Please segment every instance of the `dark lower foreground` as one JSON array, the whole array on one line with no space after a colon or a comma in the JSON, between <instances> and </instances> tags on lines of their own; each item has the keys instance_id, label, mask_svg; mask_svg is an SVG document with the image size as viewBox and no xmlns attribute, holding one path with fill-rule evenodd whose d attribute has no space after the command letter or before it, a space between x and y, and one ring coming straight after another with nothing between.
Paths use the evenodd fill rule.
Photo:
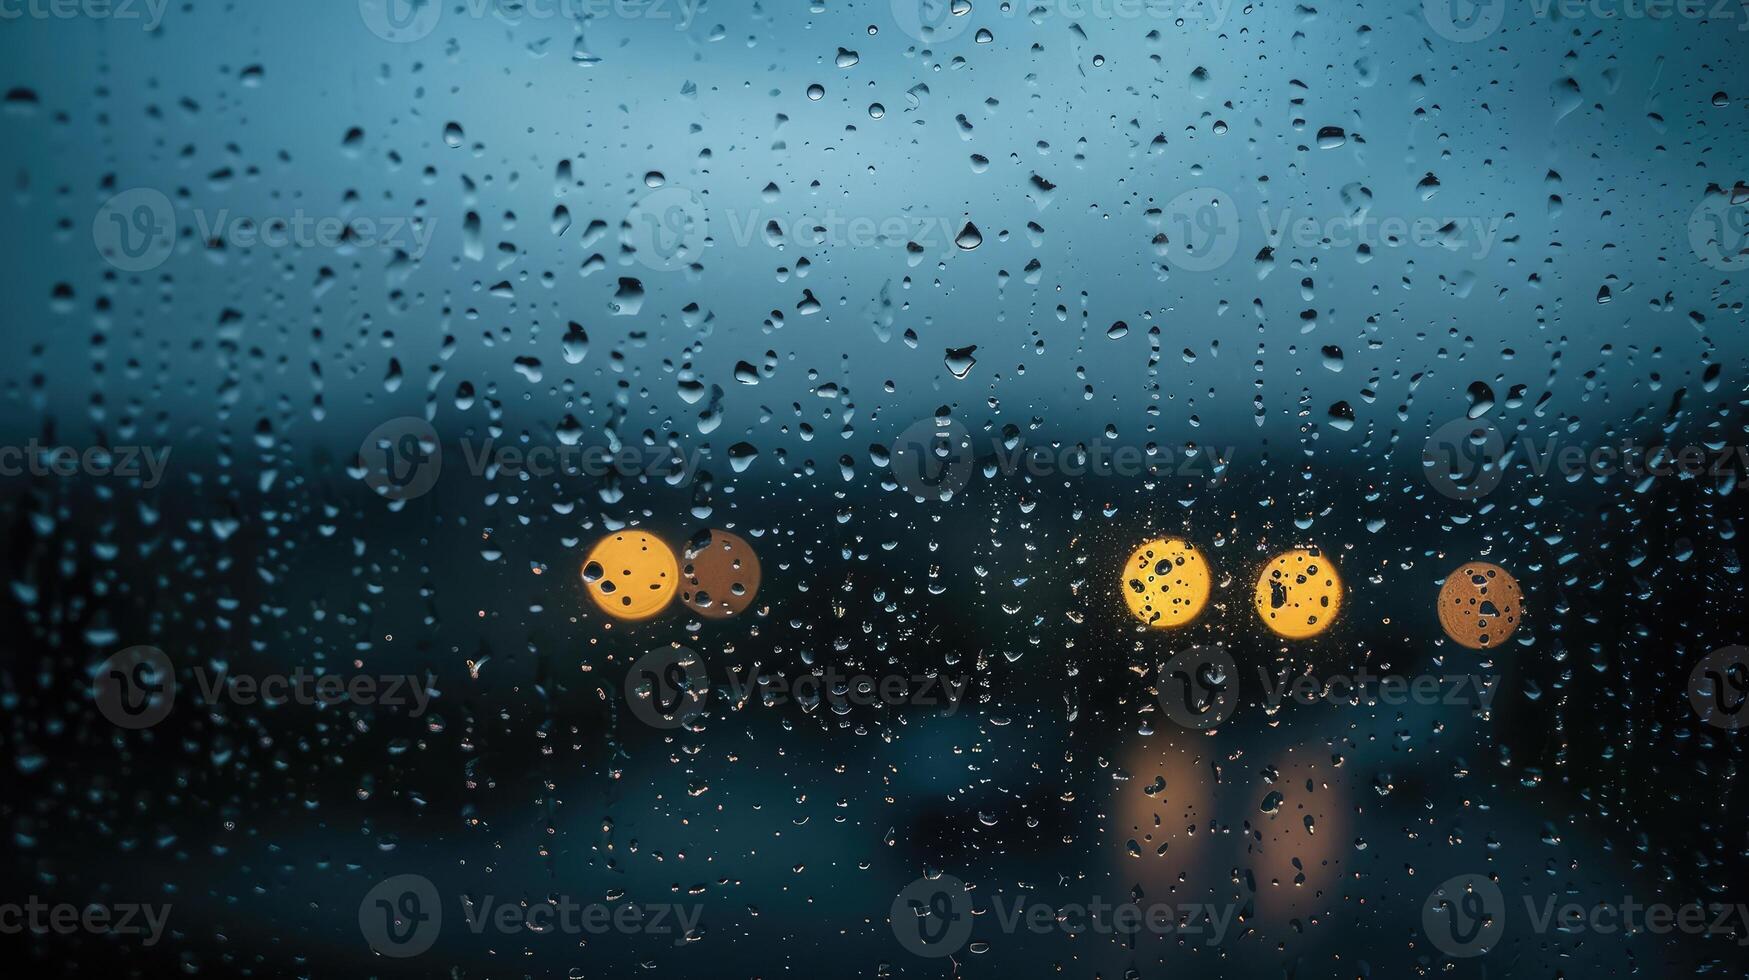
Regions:
<instances>
[{"instance_id":1,"label":"dark lower foreground","mask_svg":"<svg viewBox=\"0 0 1749 980\"><path fill-rule=\"evenodd\" d=\"M52 901L169 903L168 932L151 948L125 937L6 937L20 961L73 974L532 975L895 975L1258 976L1409 976L1419 971L1508 976L1741 973L1741 922L1711 914L1696 932L1610 931L1634 906L1736 905L1741 871L1735 736L1698 722L1687 702L1688 666L1707 651L1738 639L1730 539L1702 537L1738 505L1688 485L1661 492L1659 522L1629 519L1605 497L1574 494L1445 523L1446 500L1363 503L1332 493L1307 531L1246 515L1269 489L1236 482L1190 506L1128 488L1036 489L1026 505L1010 489L980 486L949 505L861 499L854 527L771 503L723 503L706 519L754 534L767 574L758 616L689 630L684 616L607 630L580 592L564 534L588 541L602 532L548 518L491 532L501 558L485 560L473 501L436 499L416 514L347 508L341 533L277 543L279 559L249 566L266 521L223 541L160 530L148 559L123 565L85 558L116 504L70 498L56 535L38 535L26 518L45 498L12 498L12 558L37 593L8 605L8 633L26 640L7 666L11 891ZM187 701L149 732L119 732L91 709L82 672L120 645L150 641L182 661L431 672L439 695L426 717L386 708L205 708ZM1225 642L1249 686L1235 715L1212 736L1180 729L1158 711L1154 671L1179 637L1134 632L1108 582L1130 544L1157 530L1195 536L1227 574L1194 642ZM736 667L970 677L957 704L712 704L695 731L659 732L640 723L622 700L627 663L648 648L679 639L704 653L720 691ZM1351 603L1330 635L1288 648L1266 640L1245 602L1246 568L1277 547L1315 538L1338 543ZM1526 588L1527 624L1510 649L1483 656L1443 643L1428 600L1448 568L1478 556L1511 567ZM1257 666L1331 677L1360 672L1494 678L1490 703L1267 705ZM919 958L894 933L893 900L928 871L971 884L971 929L955 957ZM429 880L435 901L389 908L442 917L424 953L403 960L372 956L367 935L378 883L408 873ZM1438 944L1477 935L1493 911L1461 899L1427 917L1429 894L1464 874L1495 877L1501 938L1485 956L1452 960ZM1130 903L1173 927L1111 932L1097 907ZM165 528L183 527L210 502L165 500ZM696 517L652 524L682 534Z\"/></svg>"}]
</instances>

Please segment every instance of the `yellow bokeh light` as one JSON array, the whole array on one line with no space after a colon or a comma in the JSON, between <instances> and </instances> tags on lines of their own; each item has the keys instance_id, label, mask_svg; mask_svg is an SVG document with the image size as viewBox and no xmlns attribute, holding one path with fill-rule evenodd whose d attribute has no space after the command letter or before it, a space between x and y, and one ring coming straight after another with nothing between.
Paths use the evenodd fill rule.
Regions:
<instances>
[{"instance_id":1,"label":"yellow bokeh light","mask_svg":"<svg viewBox=\"0 0 1749 980\"><path fill-rule=\"evenodd\" d=\"M1342 601L1343 585L1335 567L1315 548L1291 550L1275 557L1264 567L1256 583L1255 606L1259 616L1273 632L1287 639L1306 639L1324 632L1336 620Z\"/></svg>"},{"instance_id":2,"label":"yellow bokeh light","mask_svg":"<svg viewBox=\"0 0 1749 980\"><path fill-rule=\"evenodd\" d=\"M1208 563L1195 545L1176 537L1147 541L1132 553L1122 571L1121 590L1129 611L1140 621L1153 628L1173 628L1190 624L1202 611L1211 595L1211 576Z\"/></svg>"},{"instance_id":3,"label":"yellow bokeh light","mask_svg":"<svg viewBox=\"0 0 1749 980\"><path fill-rule=\"evenodd\" d=\"M631 621L648 619L660 613L674 597L679 581L677 562L672 550L656 536L645 531L629 530L609 535L597 543L586 558L583 570L585 586L592 598L605 613L617 619Z\"/></svg>"}]
</instances>

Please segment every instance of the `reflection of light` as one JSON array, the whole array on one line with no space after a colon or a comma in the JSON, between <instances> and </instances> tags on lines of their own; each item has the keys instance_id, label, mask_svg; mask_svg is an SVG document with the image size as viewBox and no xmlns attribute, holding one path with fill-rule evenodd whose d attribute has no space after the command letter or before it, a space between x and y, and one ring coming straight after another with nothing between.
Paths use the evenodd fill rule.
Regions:
<instances>
[{"instance_id":1,"label":"reflection of light","mask_svg":"<svg viewBox=\"0 0 1749 980\"><path fill-rule=\"evenodd\" d=\"M1255 607L1260 617L1272 631L1287 639L1305 639L1322 633L1335 621L1341 605L1343 586L1335 567L1315 548L1290 550L1272 559L1263 569L1256 584Z\"/></svg>"},{"instance_id":2,"label":"reflection of light","mask_svg":"<svg viewBox=\"0 0 1749 980\"><path fill-rule=\"evenodd\" d=\"M644 531L630 530L613 534L599 541L589 553L584 563L583 578L588 592L602 610L612 617L623 620L641 620L650 618L661 612L674 596L679 580L678 568L672 551L656 536Z\"/></svg>"},{"instance_id":3,"label":"reflection of light","mask_svg":"<svg viewBox=\"0 0 1749 980\"><path fill-rule=\"evenodd\" d=\"M1131 778L1120 785L1114 830L1128 860L1123 871L1150 895L1159 898L1175 889L1178 895L1170 901L1192 901L1215 894L1219 867L1210 854L1214 797L1207 741L1197 740L1176 744L1159 739L1134 746L1123 758L1123 766Z\"/></svg>"},{"instance_id":4,"label":"reflection of light","mask_svg":"<svg viewBox=\"0 0 1749 980\"><path fill-rule=\"evenodd\" d=\"M1233 796L1249 810L1245 817L1253 832L1246 834L1247 854L1237 860L1254 875L1257 913L1262 927L1285 925L1290 919L1305 919L1328 912L1339 904L1343 854L1351 838L1348 794L1344 775L1325 763L1290 757L1277 770L1272 767L1267 778L1260 774L1253 784Z\"/></svg>"},{"instance_id":5,"label":"reflection of light","mask_svg":"<svg viewBox=\"0 0 1749 980\"><path fill-rule=\"evenodd\" d=\"M1199 615L1210 597L1211 577L1207 561L1194 545L1176 537L1147 541L1133 552L1122 570L1121 591L1131 614L1153 628L1167 628L1187 625Z\"/></svg>"},{"instance_id":6,"label":"reflection of light","mask_svg":"<svg viewBox=\"0 0 1749 980\"><path fill-rule=\"evenodd\" d=\"M1484 562L1470 562L1450 574L1441 589L1438 601L1438 612L1441 625L1449 637L1466 648L1480 650L1503 644L1512 636L1520 621L1522 592L1514 577L1500 566Z\"/></svg>"},{"instance_id":7,"label":"reflection of light","mask_svg":"<svg viewBox=\"0 0 1749 980\"><path fill-rule=\"evenodd\" d=\"M682 557L680 598L688 607L701 616L713 619L725 619L741 613L752 605L761 581L761 565L753 548L746 540L728 531L711 529L687 544Z\"/></svg>"},{"instance_id":8,"label":"reflection of light","mask_svg":"<svg viewBox=\"0 0 1749 980\"><path fill-rule=\"evenodd\" d=\"M1340 904L1346 852L1353 846L1353 803L1345 772L1316 759L1317 745L1270 745L1270 759L1285 756L1279 763L1248 765L1249 753L1210 756L1207 740L1181 744L1153 742L1134 746L1121 757L1130 778L1116 794L1112 849L1122 862L1120 872L1153 900L1175 903L1253 901L1253 917L1233 919L1228 935L1260 927L1270 939L1288 939L1291 922L1328 914ZM1220 784L1214 783L1215 766L1221 770Z\"/></svg>"}]
</instances>

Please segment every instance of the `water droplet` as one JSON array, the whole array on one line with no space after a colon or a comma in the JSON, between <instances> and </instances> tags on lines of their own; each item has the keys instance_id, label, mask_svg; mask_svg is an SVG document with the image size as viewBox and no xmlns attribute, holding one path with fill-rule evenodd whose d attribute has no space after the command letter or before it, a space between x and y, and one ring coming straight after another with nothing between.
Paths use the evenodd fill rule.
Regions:
<instances>
[{"instance_id":1,"label":"water droplet","mask_svg":"<svg viewBox=\"0 0 1749 980\"><path fill-rule=\"evenodd\" d=\"M945 352L945 363L948 370L955 378L963 380L977 363L974 354L977 348L977 344L962 348L947 348Z\"/></svg>"}]
</instances>

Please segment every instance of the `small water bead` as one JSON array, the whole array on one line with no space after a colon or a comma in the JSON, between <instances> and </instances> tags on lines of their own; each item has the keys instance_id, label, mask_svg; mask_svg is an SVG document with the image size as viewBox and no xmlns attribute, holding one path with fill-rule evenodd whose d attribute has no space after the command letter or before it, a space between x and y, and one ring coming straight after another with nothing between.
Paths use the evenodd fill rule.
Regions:
<instances>
[{"instance_id":1,"label":"small water bead","mask_svg":"<svg viewBox=\"0 0 1749 980\"><path fill-rule=\"evenodd\" d=\"M810 101L820 101L823 97L825 93L825 89L823 85L816 83L810 85L807 90L807 96Z\"/></svg>"}]
</instances>

